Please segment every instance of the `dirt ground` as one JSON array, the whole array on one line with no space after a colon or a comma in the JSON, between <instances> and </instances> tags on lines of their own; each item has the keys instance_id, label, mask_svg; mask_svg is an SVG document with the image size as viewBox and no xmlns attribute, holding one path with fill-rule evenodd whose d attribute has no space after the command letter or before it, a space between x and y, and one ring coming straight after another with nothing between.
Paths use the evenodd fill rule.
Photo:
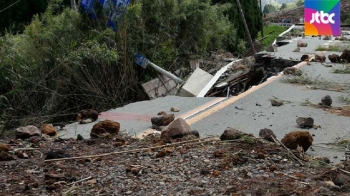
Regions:
<instances>
[{"instance_id":1,"label":"dirt ground","mask_svg":"<svg viewBox=\"0 0 350 196\"><path fill-rule=\"evenodd\" d=\"M119 136L108 139L84 140L69 139L65 140L57 138L44 141L39 137L30 140L2 139L0 143L7 144L12 149L8 152L14 160L0 161L0 195L253 195L287 196L292 195L350 195L350 161L345 161L338 165L331 165L326 158L314 158L307 155L294 152L295 159L283 146L256 138L248 137L233 141L224 142L217 138L199 138L189 137L165 142L156 136L150 136L142 140L134 139L128 136ZM85 158L80 156L90 156Z\"/></svg>"}]
</instances>

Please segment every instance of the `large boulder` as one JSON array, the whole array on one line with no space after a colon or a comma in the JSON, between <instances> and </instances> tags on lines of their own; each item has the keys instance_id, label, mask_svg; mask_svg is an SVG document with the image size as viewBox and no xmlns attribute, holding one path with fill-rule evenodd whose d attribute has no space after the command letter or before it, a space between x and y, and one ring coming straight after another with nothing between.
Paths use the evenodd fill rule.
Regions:
<instances>
[{"instance_id":1,"label":"large boulder","mask_svg":"<svg viewBox=\"0 0 350 196\"><path fill-rule=\"evenodd\" d=\"M312 128L314 125L314 119L310 117L298 117L296 121L297 124L302 128Z\"/></svg>"},{"instance_id":2,"label":"large boulder","mask_svg":"<svg viewBox=\"0 0 350 196\"><path fill-rule=\"evenodd\" d=\"M325 63L326 58L325 54L323 52L319 51L315 52L315 61L323 63L324 61Z\"/></svg>"},{"instance_id":3,"label":"large boulder","mask_svg":"<svg viewBox=\"0 0 350 196\"><path fill-rule=\"evenodd\" d=\"M172 138L179 138L189 134L191 134L191 129L190 127L185 120L181 118L177 118L167 126L161 131L161 138L165 139Z\"/></svg>"},{"instance_id":4,"label":"large boulder","mask_svg":"<svg viewBox=\"0 0 350 196\"><path fill-rule=\"evenodd\" d=\"M231 127L228 127L220 137L220 138L222 141L227 140L234 140L239 139L246 136L253 137L255 137L251 134L248 134L238 130Z\"/></svg>"},{"instance_id":5,"label":"large boulder","mask_svg":"<svg viewBox=\"0 0 350 196\"><path fill-rule=\"evenodd\" d=\"M45 134L51 136L55 136L57 135L57 131L55 127L54 128L52 124L44 124L41 126L41 130L42 134Z\"/></svg>"},{"instance_id":6,"label":"large boulder","mask_svg":"<svg viewBox=\"0 0 350 196\"><path fill-rule=\"evenodd\" d=\"M308 131L294 131L285 135L285 136L281 141L284 145L290 149L294 150L297 149L298 146L301 146L303 149L305 153L312 144L313 140L313 139L311 135Z\"/></svg>"},{"instance_id":7,"label":"large boulder","mask_svg":"<svg viewBox=\"0 0 350 196\"><path fill-rule=\"evenodd\" d=\"M92 138L96 138L103 137L109 134L113 135L117 135L119 132L120 128L120 124L117 122L110 120L104 120L106 121L102 121L95 124L92 129L90 133L90 137Z\"/></svg>"},{"instance_id":8,"label":"large boulder","mask_svg":"<svg viewBox=\"0 0 350 196\"><path fill-rule=\"evenodd\" d=\"M25 139L29 138L33 136L40 136L41 134L40 130L36 127L31 125L30 126L22 127L16 129L16 138Z\"/></svg>"}]
</instances>

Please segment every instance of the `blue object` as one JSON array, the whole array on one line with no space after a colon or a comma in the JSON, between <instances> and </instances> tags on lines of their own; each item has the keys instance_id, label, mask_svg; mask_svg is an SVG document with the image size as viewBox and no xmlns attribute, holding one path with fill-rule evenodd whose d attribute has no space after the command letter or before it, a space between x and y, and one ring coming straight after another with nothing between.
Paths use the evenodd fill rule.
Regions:
<instances>
[{"instance_id":1,"label":"blue object","mask_svg":"<svg viewBox=\"0 0 350 196\"><path fill-rule=\"evenodd\" d=\"M104 20L107 26L111 28L115 31L117 31L117 24L124 14L128 5L129 5L130 1L131 0L81 0L81 5L82 9L88 13L92 19L98 19L95 11L94 6L98 2L102 7L104 15L100 20Z\"/></svg>"},{"instance_id":2,"label":"blue object","mask_svg":"<svg viewBox=\"0 0 350 196\"><path fill-rule=\"evenodd\" d=\"M144 68L146 68L149 63L149 60L141 55L140 54L136 54L135 57L135 63L140 66Z\"/></svg>"}]
</instances>

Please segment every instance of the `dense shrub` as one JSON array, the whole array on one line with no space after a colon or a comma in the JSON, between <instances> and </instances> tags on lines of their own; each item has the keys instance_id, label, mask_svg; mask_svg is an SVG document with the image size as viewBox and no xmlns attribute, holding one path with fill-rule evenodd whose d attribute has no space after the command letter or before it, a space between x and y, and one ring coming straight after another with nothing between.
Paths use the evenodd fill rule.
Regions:
<instances>
[{"instance_id":1,"label":"dense shrub","mask_svg":"<svg viewBox=\"0 0 350 196\"><path fill-rule=\"evenodd\" d=\"M93 108L101 111L130 102L145 99L145 95L140 87L140 83L155 74L152 70L139 68L133 63L134 55L140 53L159 65L171 70L177 69L188 64L187 60L193 56L206 55L209 50L225 49L229 46L241 44L243 42L236 39L235 30L232 24L224 14L230 8L230 4L212 5L210 0L152 0L146 1L136 0L129 6L125 16L118 21L118 31L114 32L110 29L105 27L103 20L91 20L87 15L64 8L59 0L55 0L42 15L34 17L32 21L20 35L7 34L0 38L0 122L10 125L29 124L71 119L78 110L88 108ZM62 119L67 114L69 118Z\"/></svg>"}]
</instances>

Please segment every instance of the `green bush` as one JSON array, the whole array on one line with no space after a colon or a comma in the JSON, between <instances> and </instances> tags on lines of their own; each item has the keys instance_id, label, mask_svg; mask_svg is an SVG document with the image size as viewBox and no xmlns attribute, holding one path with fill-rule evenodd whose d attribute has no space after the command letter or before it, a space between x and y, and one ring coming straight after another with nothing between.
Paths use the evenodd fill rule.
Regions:
<instances>
[{"instance_id":1,"label":"green bush","mask_svg":"<svg viewBox=\"0 0 350 196\"><path fill-rule=\"evenodd\" d=\"M0 38L0 122L5 123L7 129L11 123L15 126L72 119L77 111L88 108L93 108L100 111L119 106L126 103L146 99L140 84L154 75L154 71L137 67L133 62L135 53L143 54L153 62L170 70L174 70L186 65L192 56L206 55L209 50L225 49L232 45L238 45L243 42L234 38L235 32L233 25L223 13L230 8L230 4L216 5L211 5L210 0L151 0L144 4L139 0L135 0L128 8L125 16L118 23L118 32L114 32L110 29L106 28L103 20L91 20L87 15L64 8L59 0L55 0L42 15L34 17L31 23L25 27L23 34L15 35L7 34Z\"/></svg>"}]
</instances>

